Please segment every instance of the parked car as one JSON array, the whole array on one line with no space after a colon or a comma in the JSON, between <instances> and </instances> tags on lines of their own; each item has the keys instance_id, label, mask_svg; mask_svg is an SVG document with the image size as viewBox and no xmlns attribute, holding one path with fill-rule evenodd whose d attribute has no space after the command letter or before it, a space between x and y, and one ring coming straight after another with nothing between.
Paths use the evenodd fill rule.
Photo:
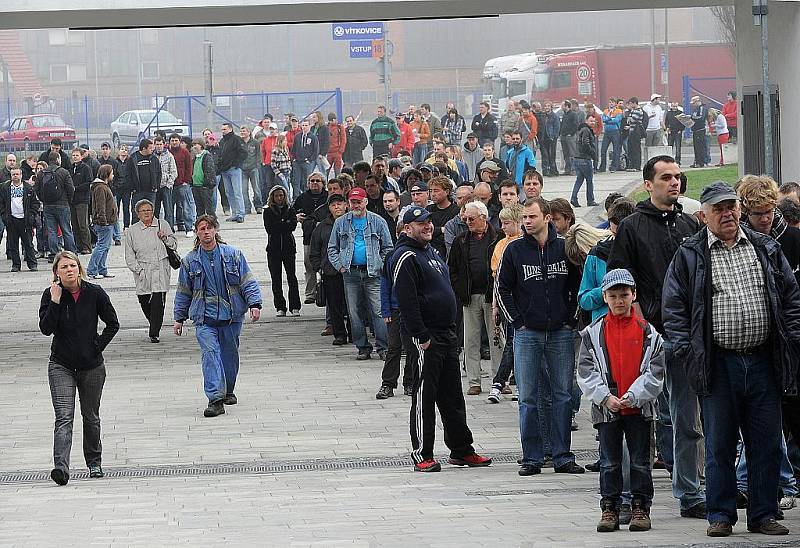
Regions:
<instances>
[{"instance_id":1,"label":"parked car","mask_svg":"<svg viewBox=\"0 0 800 548\"><path fill-rule=\"evenodd\" d=\"M156 118L156 109L148 110L133 110L122 113L111 125L110 133L113 145L117 147L121 144L136 144L144 138L150 138L157 129L164 130L168 136L173 132L183 136L189 134L189 128L182 121L166 110L161 110Z\"/></svg>"},{"instance_id":2,"label":"parked car","mask_svg":"<svg viewBox=\"0 0 800 548\"><path fill-rule=\"evenodd\" d=\"M2 128L6 130L0 133L0 150L6 151L31 150L43 150L49 147L50 140L57 137L62 139L63 148L68 150L77 144L75 129L67 125L61 116L57 114L32 114L14 118Z\"/></svg>"}]
</instances>

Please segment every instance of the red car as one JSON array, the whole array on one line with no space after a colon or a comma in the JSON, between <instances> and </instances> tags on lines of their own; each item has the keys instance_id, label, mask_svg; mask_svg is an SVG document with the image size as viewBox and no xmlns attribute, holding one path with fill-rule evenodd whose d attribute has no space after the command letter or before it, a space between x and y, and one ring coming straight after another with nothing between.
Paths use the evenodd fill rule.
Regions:
<instances>
[{"instance_id":1,"label":"red car","mask_svg":"<svg viewBox=\"0 0 800 548\"><path fill-rule=\"evenodd\" d=\"M50 140L57 137L62 139L64 149L71 149L76 143L75 129L67 125L59 114L33 114L14 118L6 129L0 133L0 149L11 150L43 150L49 147Z\"/></svg>"}]
</instances>

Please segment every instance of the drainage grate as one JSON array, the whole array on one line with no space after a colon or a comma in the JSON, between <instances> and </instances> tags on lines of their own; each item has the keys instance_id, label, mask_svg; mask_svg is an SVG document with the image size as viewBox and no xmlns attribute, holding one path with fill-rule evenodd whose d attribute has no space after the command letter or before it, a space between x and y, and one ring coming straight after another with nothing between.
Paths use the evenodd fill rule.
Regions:
<instances>
[{"instance_id":1,"label":"drainage grate","mask_svg":"<svg viewBox=\"0 0 800 548\"><path fill-rule=\"evenodd\" d=\"M235 463L222 463L203 465L190 464L184 465L166 465L108 468L104 470L106 478L189 477L234 474L274 474L292 472L308 472L404 468L412 466L410 459L404 455L394 457L372 457L274 461L265 460ZM33 483L50 481L49 471L21 471L19 472L0 472L0 485ZM492 460L497 464L516 463L520 455L518 451L491 453ZM574 452L579 460L596 460L598 454L596 450ZM88 478L88 471L76 471L70 475L74 478ZM446 460L447 455L439 455L439 460Z\"/></svg>"}]
</instances>

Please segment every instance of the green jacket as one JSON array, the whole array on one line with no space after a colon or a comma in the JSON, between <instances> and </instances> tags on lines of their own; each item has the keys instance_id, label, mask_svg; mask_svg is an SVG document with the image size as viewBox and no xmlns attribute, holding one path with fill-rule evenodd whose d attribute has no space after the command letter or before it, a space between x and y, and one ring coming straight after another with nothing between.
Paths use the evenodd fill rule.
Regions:
<instances>
[{"instance_id":1,"label":"green jacket","mask_svg":"<svg viewBox=\"0 0 800 548\"><path fill-rule=\"evenodd\" d=\"M373 120L370 126L370 141L373 145L377 143L385 143L390 142L397 145L400 141L400 132L395 122L387 116L380 116Z\"/></svg>"}]
</instances>

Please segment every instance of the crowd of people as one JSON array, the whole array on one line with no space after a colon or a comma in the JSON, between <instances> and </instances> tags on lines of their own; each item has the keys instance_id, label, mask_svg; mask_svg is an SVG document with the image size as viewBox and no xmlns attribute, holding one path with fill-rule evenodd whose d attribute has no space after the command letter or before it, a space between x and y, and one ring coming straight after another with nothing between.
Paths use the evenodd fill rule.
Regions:
<instances>
[{"instance_id":1,"label":"crowd of people","mask_svg":"<svg viewBox=\"0 0 800 548\"><path fill-rule=\"evenodd\" d=\"M789 532L777 520L795 504L800 418L796 403L800 302L796 275L800 258L800 185L780 186L767 177L745 176L733 188L720 180L704 189L699 202L686 198L686 177L674 156L658 155L645 161L641 175L650 197L637 204L615 192L604 201L608 220L598 227L576 222L577 192L585 181L588 204L593 205L592 173L605 170L605 149L598 159L598 126L603 128L603 149L614 146L610 168L618 169L619 132L638 123L644 141L660 143L662 126L650 128L651 115L632 98L624 117L615 99L602 114L565 101L557 124L551 106L523 105L496 121L484 103L462 145L466 123L451 104L443 121L425 105L390 118L382 106L367 133L348 115L343 126L318 112L301 121L289 112L282 133L269 115L252 129L224 124L220 140L208 129L201 140L162 136L142 141L130 157L121 149L113 162L105 145L95 173L89 152L72 151L72 163L54 140L45 165L35 165L26 188L21 169L11 168L11 183L0 188L0 206L10 236L26 230L25 259L34 258L29 230L44 216L47 252L53 263L53 283L43 294L40 312L42 333L54 336L49 369L56 418L54 482L67 484L75 390L97 404L80 409L89 423L87 464L93 477L101 477L98 410L104 375L102 352L119 328L111 301L100 286L88 282L78 253L91 253L87 274L95 281L107 277L106 256L119 231L120 202L129 199L130 223L123 232L126 260L154 343L158 342L172 268L179 270L173 317L176 336L191 319L201 351L207 417L217 417L237 403L238 347L243 319L259 320L263 303L260 287L242 252L221 240L216 212L218 198L229 222L240 223L250 211L263 215L275 315L299 315L303 304L325 306L325 335L337 346L353 345L355 360L370 360L375 353L384 362L376 399L393 398L402 371L403 394L411 397L410 431L414 469L423 473L442 470L433 455L437 407L442 418L451 465L478 467L491 465L491 459L474 452L461 378L466 377L466 397L483 395L483 361L492 373L487 402L518 401L522 476L537 476L547 467L564 474L600 473L600 532L651 529L652 467L668 469L681 517L708 519L708 536L730 536L739 507L747 507L747 530L772 535ZM570 444L583 393L592 402L591 420L598 433L600 460L578 466ZM566 173L578 174L571 198L543 199L545 179L537 167L537 152L547 176L558 171L549 139L561 138ZM70 219L91 212L92 225L86 240L74 239ZM194 248L182 259L176 256L175 230L194 237ZM301 300L295 231L301 225L305 279ZM78 183L91 178L87 208L77 208ZM629 132L628 162L641 161ZM374 146L371 164L362 159L367 144ZM8 248L19 270L19 251ZM283 274L287 277L288 303L283 293ZM97 319L106 325L98 339Z\"/></svg>"}]
</instances>

